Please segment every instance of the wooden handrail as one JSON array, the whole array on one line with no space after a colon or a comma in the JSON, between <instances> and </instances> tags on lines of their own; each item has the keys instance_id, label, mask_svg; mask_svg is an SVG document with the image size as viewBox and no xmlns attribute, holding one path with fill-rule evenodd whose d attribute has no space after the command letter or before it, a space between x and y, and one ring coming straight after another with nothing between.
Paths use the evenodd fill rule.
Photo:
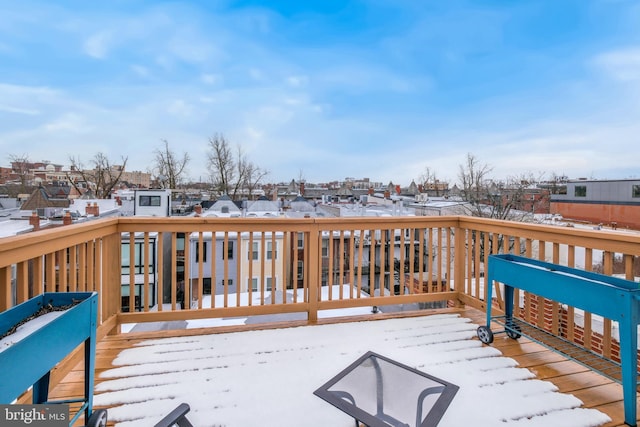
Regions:
<instances>
[{"instance_id":1,"label":"wooden handrail","mask_svg":"<svg viewBox=\"0 0 640 427\"><path fill-rule=\"evenodd\" d=\"M486 258L491 253L512 253L609 274L621 274L632 280L639 275L640 235L629 233L514 222L462 216L442 217L267 218L155 217L117 217L97 220L0 239L0 311L45 291L97 290L100 294L100 322L112 326L124 322L134 322L304 312L311 323L316 322L320 310L403 304L431 304L438 301L454 305L468 304L481 309L491 302L499 311L504 304L500 291L493 302L486 301L487 288L484 279L487 272ZM586 345L616 357L615 339L608 321L591 324L592 315L553 303L547 307L544 299L523 293L517 295L521 316L558 334L563 334L573 340L583 339ZM133 266L138 260L134 251L129 254L130 273L122 276L122 239L128 243L141 241L147 258L154 257L159 267L153 273L143 266L137 278ZM422 280L446 283L447 288L439 292L417 292L430 287L409 285L407 272ZM214 299L216 285L225 294L224 301L209 308L202 304L205 297ZM258 242L257 259L247 260L250 242ZM197 260L206 245L216 262ZM177 250L180 239L188 239L193 236L194 245ZM246 290L252 298L246 305L235 290ZM292 300L279 301L276 289L289 294ZM148 248L154 238L158 252L152 255ZM207 280L213 296L209 297L202 291ZM259 286L255 292L250 284L255 277ZM221 239L217 248L208 242L214 239ZM601 334L606 343L593 339L596 334ZM128 285L129 296L124 294L123 284ZM154 280L162 283L153 289ZM125 302L131 312L123 311ZM153 297L160 300L152 307Z\"/></svg>"}]
</instances>

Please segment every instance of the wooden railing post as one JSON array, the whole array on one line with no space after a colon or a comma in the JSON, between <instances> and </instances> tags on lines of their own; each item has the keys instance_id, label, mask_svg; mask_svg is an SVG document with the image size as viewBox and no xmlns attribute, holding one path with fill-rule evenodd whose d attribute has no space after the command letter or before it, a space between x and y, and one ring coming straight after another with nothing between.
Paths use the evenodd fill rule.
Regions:
<instances>
[{"instance_id":1,"label":"wooden railing post","mask_svg":"<svg viewBox=\"0 0 640 427\"><path fill-rule=\"evenodd\" d=\"M95 278L100 278L100 283L96 284L95 289L99 292L100 298L99 310L98 314L99 324L120 312L121 300L121 238L120 233L114 233L102 238L102 245L98 245L101 249L98 259L101 260L101 268L101 274L97 274ZM113 330L109 333L119 333L119 326Z\"/></svg>"},{"instance_id":2,"label":"wooden railing post","mask_svg":"<svg viewBox=\"0 0 640 427\"><path fill-rule=\"evenodd\" d=\"M309 232L307 241L308 247L308 253L309 267L307 272L305 273L309 291L308 312L308 323L317 323L318 317L318 310L320 295L320 289L322 277L321 264L320 260L321 248L320 246L322 241L321 236L322 231L316 222Z\"/></svg>"}]
</instances>

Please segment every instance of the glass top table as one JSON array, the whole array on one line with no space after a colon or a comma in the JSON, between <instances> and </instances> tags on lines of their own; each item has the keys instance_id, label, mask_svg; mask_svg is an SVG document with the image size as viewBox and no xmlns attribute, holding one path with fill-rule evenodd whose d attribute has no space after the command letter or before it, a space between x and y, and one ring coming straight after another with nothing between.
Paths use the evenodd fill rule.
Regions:
<instances>
[{"instance_id":1,"label":"glass top table","mask_svg":"<svg viewBox=\"0 0 640 427\"><path fill-rule=\"evenodd\" d=\"M438 424L458 390L458 386L407 366L373 352L367 352L362 356L314 392L314 394L356 419L356 427L359 421L369 427L434 427Z\"/></svg>"}]
</instances>

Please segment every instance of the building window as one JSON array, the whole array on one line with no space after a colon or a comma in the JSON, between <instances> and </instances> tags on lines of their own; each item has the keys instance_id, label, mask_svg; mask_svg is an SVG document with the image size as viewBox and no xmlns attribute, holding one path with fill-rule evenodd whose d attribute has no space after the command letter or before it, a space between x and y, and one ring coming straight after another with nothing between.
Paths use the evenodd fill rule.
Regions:
<instances>
[{"instance_id":1,"label":"building window","mask_svg":"<svg viewBox=\"0 0 640 427\"><path fill-rule=\"evenodd\" d=\"M211 278L204 278L202 279L203 289L203 294L211 294Z\"/></svg>"},{"instance_id":2,"label":"building window","mask_svg":"<svg viewBox=\"0 0 640 427\"><path fill-rule=\"evenodd\" d=\"M144 272L145 262L144 257L145 253L144 248L144 244L140 242L136 242L134 245L134 264L133 274L143 274ZM130 246L129 242L123 242L121 246L121 274L130 274ZM148 266L151 272L151 265Z\"/></svg>"},{"instance_id":3,"label":"building window","mask_svg":"<svg viewBox=\"0 0 640 427\"><path fill-rule=\"evenodd\" d=\"M257 242L253 242L252 245L252 249L248 254L248 259L251 260L258 260L259 254L259 243Z\"/></svg>"},{"instance_id":4,"label":"building window","mask_svg":"<svg viewBox=\"0 0 640 427\"><path fill-rule=\"evenodd\" d=\"M258 283L259 285L259 279L257 278L251 278L253 279L249 279L250 287L251 285L251 289L254 293L259 291ZM266 284L265 291L271 291L273 282L271 277L266 277Z\"/></svg>"},{"instance_id":5,"label":"building window","mask_svg":"<svg viewBox=\"0 0 640 427\"><path fill-rule=\"evenodd\" d=\"M233 260L233 241L229 241L226 250L227 259L231 260L232 258ZM221 256L224 260L225 252L225 244L223 241L222 246L222 251Z\"/></svg>"},{"instance_id":6,"label":"building window","mask_svg":"<svg viewBox=\"0 0 640 427\"><path fill-rule=\"evenodd\" d=\"M588 187L580 185L582 186L575 186L575 188L574 193L575 197L586 197L587 193L587 188Z\"/></svg>"},{"instance_id":7,"label":"building window","mask_svg":"<svg viewBox=\"0 0 640 427\"><path fill-rule=\"evenodd\" d=\"M324 267L322 268L321 279L321 286L327 286L328 284L329 272L328 267Z\"/></svg>"},{"instance_id":8,"label":"building window","mask_svg":"<svg viewBox=\"0 0 640 427\"><path fill-rule=\"evenodd\" d=\"M275 248L272 242L267 242L267 252L266 256L268 260L275 259L277 259L277 244Z\"/></svg>"},{"instance_id":9,"label":"building window","mask_svg":"<svg viewBox=\"0 0 640 427\"><path fill-rule=\"evenodd\" d=\"M632 197L635 198L640 198L640 185L633 185L632 188Z\"/></svg>"},{"instance_id":10,"label":"building window","mask_svg":"<svg viewBox=\"0 0 640 427\"><path fill-rule=\"evenodd\" d=\"M142 206L161 206L161 197L159 196L147 196L141 195L139 198L139 205Z\"/></svg>"},{"instance_id":11,"label":"building window","mask_svg":"<svg viewBox=\"0 0 640 427\"><path fill-rule=\"evenodd\" d=\"M181 232L177 232L179 233L176 233L176 250L184 252L185 248L185 233Z\"/></svg>"},{"instance_id":12,"label":"building window","mask_svg":"<svg viewBox=\"0 0 640 427\"><path fill-rule=\"evenodd\" d=\"M228 279L226 283L227 283L229 287L233 286L233 279ZM225 280L223 278L221 281L221 284L224 288L225 284Z\"/></svg>"},{"instance_id":13,"label":"building window","mask_svg":"<svg viewBox=\"0 0 640 427\"><path fill-rule=\"evenodd\" d=\"M321 256L324 257L328 257L329 255L329 241L325 239L323 239L322 242L322 252Z\"/></svg>"},{"instance_id":14,"label":"building window","mask_svg":"<svg viewBox=\"0 0 640 427\"><path fill-rule=\"evenodd\" d=\"M207 261L207 246L208 246L206 242L203 242L202 249L202 261L205 262ZM200 244L196 242L195 249L195 261L198 262L200 261Z\"/></svg>"},{"instance_id":15,"label":"building window","mask_svg":"<svg viewBox=\"0 0 640 427\"><path fill-rule=\"evenodd\" d=\"M302 233L297 233L297 248L299 249L303 249L304 247L304 234Z\"/></svg>"},{"instance_id":16,"label":"building window","mask_svg":"<svg viewBox=\"0 0 640 427\"><path fill-rule=\"evenodd\" d=\"M297 266L297 276L298 280L302 280L303 279L304 267L304 262L299 260L298 259Z\"/></svg>"}]
</instances>

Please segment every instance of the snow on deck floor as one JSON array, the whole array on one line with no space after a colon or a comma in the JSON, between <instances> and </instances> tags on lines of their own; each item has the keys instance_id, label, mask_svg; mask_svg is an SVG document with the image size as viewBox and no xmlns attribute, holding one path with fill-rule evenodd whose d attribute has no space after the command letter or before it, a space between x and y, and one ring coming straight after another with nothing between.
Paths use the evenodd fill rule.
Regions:
<instances>
[{"instance_id":1,"label":"snow on deck floor","mask_svg":"<svg viewBox=\"0 0 640 427\"><path fill-rule=\"evenodd\" d=\"M114 406L108 410L109 419L117 422L116 426L152 426L181 402L185 402L192 406L187 418L197 427L211 426L242 427L255 426L294 427L353 427L353 419L314 395L314 391L367 351L373 351L455 384L461 387L438 426L444 427L475 426L554 426L577 427L598 426L610 421L608 416L596 410L581 408L582 402L570 394L561 394L551 382L537 380L529 370L517 367L515 360L505 357L495 348L482 345L475 337L477 324L456 315L434 315L424 317L300 327L294 328L148 340L136 347L122 351L114 361L118 367L101 373L104 380L96 387L95 406Z\"/></svg>"}]
</instances>

